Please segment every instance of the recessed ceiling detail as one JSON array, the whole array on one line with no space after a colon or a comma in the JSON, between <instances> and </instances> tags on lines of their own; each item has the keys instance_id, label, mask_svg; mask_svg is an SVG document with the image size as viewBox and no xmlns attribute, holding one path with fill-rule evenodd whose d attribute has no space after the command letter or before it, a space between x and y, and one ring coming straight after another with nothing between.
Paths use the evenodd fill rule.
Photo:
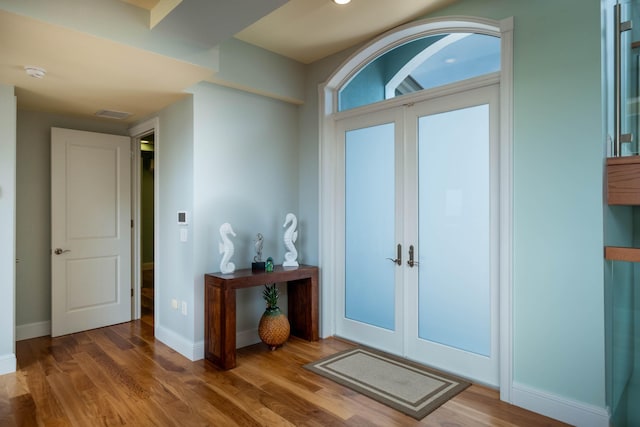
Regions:
<instances>
[{"instance_id":1,"label":"recessed ceiling detail","mask_svg":"<svg viewBox=\"0 0 640 427\"><path fill-rule=\"evenodd\" d=\"M212 70L90 35L0 10L0 40L10 40L12 43L0 43L0 82L15 86L19 109L77 115L82 114L90 116L107 106L111 109L133 113L127 120L133 120L153 113L183 98L185 89L210 77ZM24 65L34 64L48 71L45 79L34 79L25 72Z\"/></svg>"},{"instance_id":2,"label":"recessed ceiling detail","mask_svg":"<svg viewBox=\"0 0 640 427\"><path fill-rule=\"evenodd\" d=\"M133 5L146 10L149 12L149 28L152 29L182 2L182 0L120 0L126 3Z\"/></svg>"},{"instance_id":3,"label":"recessed ceiling detail","mask_svg":"<svg viewBox=\"0 0 640 427\"><path fill-rule=\"evenodd\" d=\"M426 15L456 1L452 0L367 0L352 1L347 7L337 7L331 0L290 0L290 1L234 36L241 40L307 64L371 39L390 29Z\"/></svg>"},{"instance_id":4,"label":"recessed ceiling detail","mask_svg":"<svg viewBox=\"0 0 640 427\"><path fill-rule=\"evenodd\" d=\"M184 91L198 82L213 80L221 59L212 53L216 46L236 34L244 41L303 63L313 62L326 56L366 41L393 27L423 16L457 0L394 0L391 7L389 0L353 0L348 7L339 7L329 0L105 0L93 2L78 0L55 2L48 0L0 1L0 83L15 87L18 109L90 117L106 106L111 110L132 113L129 117L121 120L129 123L152 114L189 95ZM146 19L161 8L165 11L161 22L152 31L148 28ZM25 66L32 66L46 70L46 78L33 78L26 73ZM270 97L270 92L261 88L261 92Z\"/></svg>"}]
</instances>

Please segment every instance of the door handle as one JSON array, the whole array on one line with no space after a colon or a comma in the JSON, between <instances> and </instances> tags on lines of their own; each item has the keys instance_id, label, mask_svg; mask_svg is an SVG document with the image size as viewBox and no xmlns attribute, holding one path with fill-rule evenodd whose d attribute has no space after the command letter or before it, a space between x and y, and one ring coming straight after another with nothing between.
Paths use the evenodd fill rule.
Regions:
<instances>
[{"instance_id":1,"label":"door handle","mask_svg":"<svg viewBox=\"0 0 640 427\"><path fill-rule=\"evenodd\" d=\"M70 252L70 250L68 250L64 249L64 250L60 248L56 248L54 251L54 252L56 255L60 255L64 253Z\"/></svg>"},{"instance_id":2,"label":"door handle","mask_svg":"<svg viewBox=\"0 0 640 427\"><path fill-rule=\"evenodd\" d=\"M414 246L412 245L410 245L409 252L409 259L407 262L407 264L411 267L413 267L419 265L419 263L418 261L414 261Z\"/></svg>"},{"instance_id":3,"label":"door handle","mask_svg":"<svg viewBox=\"0 0 640 427\"><path fill-rule=\"evenodd\" d=\"M402 265L402 249L401 244L398 244L397 247L397 256L395 259L389 258L385 258L389 260L390 260L400 266Z\"/></svg>"}]
</instances>

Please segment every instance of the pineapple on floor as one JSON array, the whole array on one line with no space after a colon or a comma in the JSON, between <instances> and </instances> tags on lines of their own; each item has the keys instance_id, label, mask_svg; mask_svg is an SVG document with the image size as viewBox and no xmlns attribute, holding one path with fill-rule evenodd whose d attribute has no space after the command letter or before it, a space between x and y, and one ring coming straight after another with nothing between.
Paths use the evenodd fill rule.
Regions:
<instances>
[{"instance_id":1,"label":"pineapple on floor","mask_svg":"<svg viewBox=\"0 0 640 427\"><path fill-rule=\"evenodd\" d=\"M264 343L268 345L272 351L286 342L290 333L290 325L286 316L281 311L278 305L279 291L275 283L271 285L265 285L263 292L263 297L266 303L266 308L260 320L258 330L259 336Z\"/></svg>"}]
</instances>

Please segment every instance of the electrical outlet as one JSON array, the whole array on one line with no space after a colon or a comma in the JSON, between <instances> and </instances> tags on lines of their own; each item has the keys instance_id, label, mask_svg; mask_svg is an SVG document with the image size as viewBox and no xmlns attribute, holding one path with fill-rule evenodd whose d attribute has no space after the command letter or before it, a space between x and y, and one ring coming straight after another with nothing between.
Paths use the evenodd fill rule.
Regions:
<instances>
[{"instance_id":1,"label":"electrical outlet","mask_svg":"<svg viewBox=\"0 0 640 427\"><path fill-rule=\"evenodd\" d=\"M177 310L178 308L178 303L177 298L176 300L175 298L171 300L171 305L172 309Z\"/></svg>"},{"instance_id":2,"label":"electrical outlet","mask_svg":"<svg viewBox=\"0 0 640 427\"><path fill-rule=\"evenodd\" d=\"M186 301L182 301L181 309L182 315L187 315L187 303Z\"/></svg>"}]
</instances>

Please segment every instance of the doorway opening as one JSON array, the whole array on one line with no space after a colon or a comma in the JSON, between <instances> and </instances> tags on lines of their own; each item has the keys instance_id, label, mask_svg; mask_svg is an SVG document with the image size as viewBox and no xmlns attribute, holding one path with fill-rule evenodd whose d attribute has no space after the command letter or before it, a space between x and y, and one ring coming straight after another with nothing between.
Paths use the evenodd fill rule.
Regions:
<instances>
[{"instance_id":1,"label":"doorway opening","mask_svg":"<svg viewBox=\"0 0 640 427\"><path fill-rule=\"evenodd\" d=\"M139 319L155 328L159 311L156 306L158 299L156 295L158 291L155 272L159 265L156 244L159 240L157 234L158 195L159 135L159 118L153 118L130 128L132 163L132 209L131 213L132 223L132 283L131 320Z\"/></svg>"},{"instance_id":2,"label":"doorway opening","mask_svg":"<svg viewBox=\"0 0 640 427\"><path fill-rule=\"evenodd\" d=\"M140 264L142 268L141 275L141 288L140 307L141 319L153 321L154 311L154 230L154 165L155 161L154 157L155 153L154 149L155 135L153 132L140 138L140 162L139 166L140 198Z\"/></svg>"},{"instance_id":3,"label":"doorway opening","mask_svg":"<svg viewBox=\"0 0 640 427\"><path fill-rule=\"evenodd\" d=\"M426 328L419 328L418 316L406 314L404 308L420 309L420 289L405 285L415 282L418 270L432 267L425 258L421 264L420 255L429 255L430 241L420 246L415 225L421 217L415 190L420 188L414 173L418 157L414 145L420 135L429 135L406 118L416 119L429 124L456 111L483 110L497 102L495 112L489 115L489 123L498 120L489 133L497 142L487 151L496 159L488 171L499 174L490 199L494 201L489 212L499 214L499 224L489 241L498 247L491 259L489 277L498 281L491 289L491 324L500 326L491 339L491 352L497 363L492 382L500 388L501 400L510 401L512 379L511 338L511 245L512 227L511 204L512 170L511 155L513 18L495 21L478 18L435 18L414 22L395 29L373 40L341 65L327 81L320 92L320 200L320 256L323 261L322 282L332 284L323 288L322 301L335 303L323 304L322 336L340 335L340 329L350 317L342 304L348 271L354 265L344 259L349 248L341 236L346 236L346 199L335 190L345 188L346 160L345 141L350 132L393 123L394 156L393 169L395 180L384 180L395 191L394 222L388 229L395 237L379 263L393 269L394 301L386 304L398 308L393 314L397 353L414 360L416 353L432 358L432 353L414 346L415 336L423 343ZM491 67L474 76L462 75L454 82L435 79L440 85L422 84L415 76L407 80L407 71L421 68L398 66L389 74L385 53L399 46L406 55L391 55L389 59L401 56L423 60L423 55L436 60L439 55L444 62L441 68L463 63L458 55L444 55L446 48L459 47L459 52L476 53L476 49L466 49L460 42L475 40L491 43L488 58L493 65L499 65L499 71ZM432 205L441 209L445 220L466 212L462 187L434 188L443 196L441 202ZM467 99L461 92L485 91L492 87L498 88L493 102L459 106L457 102ZM373 324L357 337L370 343L387 330ZM430 107L442 106L444 97L455 103L448 111L433 111ZM425 363L454 372L457 368L441 365L434 357ZM394 85L381 84L375 91L365 87L368 80L384 84L387 80ZM359 293L361 300L373 294L368 286L366 294ZM465 171L464 166L457 163L449 169ZM378 236L379 229L369 227L368 232ZM371 74L385 79L366 79ZM389 340L377 340L388 346ZM439 179L447 186L450 181ZM454 359L445 358L447 364ZM345 124L355 125L346 129ZM372 197L379 197L377 190ZM361 222L353 221L357 227Z\"/></svg>"}]
</instances>

